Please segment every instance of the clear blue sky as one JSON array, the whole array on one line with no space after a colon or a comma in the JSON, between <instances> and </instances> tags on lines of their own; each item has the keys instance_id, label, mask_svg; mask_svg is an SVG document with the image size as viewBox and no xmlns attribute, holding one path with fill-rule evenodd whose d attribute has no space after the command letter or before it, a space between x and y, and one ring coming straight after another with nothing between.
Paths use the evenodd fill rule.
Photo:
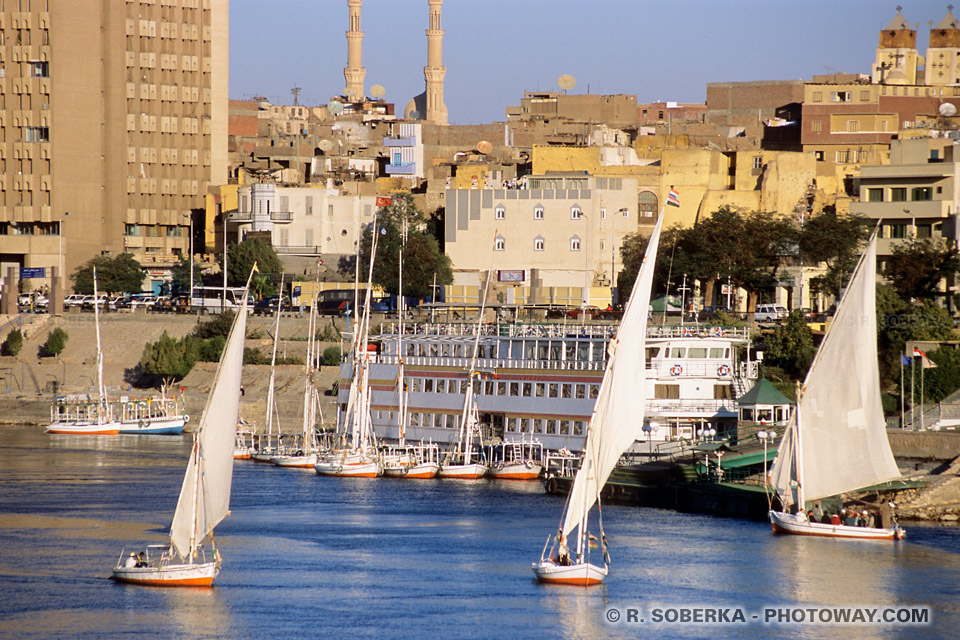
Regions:
<instances>
[{"instance_id":1,"label":"clear blue sky","mask_svg":"<svg viewBox=\"0 0 960 640\"><path fill-rule=\"evenodd\" d=\"M639 101L704 102L707 82L802 79L834 71L870 73L879 32L895 15L897 0L887 3L872 0L803 0L799 2L737 0L446 0L443 7L445 94L451 125L504 121L507 105L518 105L525 90L557 90L556 78L569 73L578 80L573 93L624 93L636 95ZM347 0L232 0L230 4L230 97L239 100L262 94L276 104L292 103L291 87L301 86L300 104L322 105L345 87ZM424 90L423 67L426 61L427 0L364 0L362 19L366 92L376 83L386 87L386 97L401 112L410 98ZM911 24L919 23L918 46L923 56L928 43L929 21L940 22L950 2L901 0L904 16Z\"/></svg>"}]
</instances>

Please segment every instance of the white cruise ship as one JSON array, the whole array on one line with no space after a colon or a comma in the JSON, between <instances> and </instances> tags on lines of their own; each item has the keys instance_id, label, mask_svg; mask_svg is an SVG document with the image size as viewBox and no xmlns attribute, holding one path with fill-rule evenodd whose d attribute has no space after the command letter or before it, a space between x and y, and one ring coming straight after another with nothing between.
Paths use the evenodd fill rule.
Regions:
<instances>
[{"instance_id":1,"label":"white cruise ship","mask_svg":"<svg viewBox=\"0 0 960 640\"><path fill-rule=\"evenodd\" d=\"M608 343L616 328L612 325L489 323L481 325L476 369L481 373L474 389L486 442L538 440L546 449L579 451L603 375ZM647 431L637 424L637 448L641 451L667 440L699 438L702 431L714 429L718 437L737 427L736 398L751 388L758 376L758 363L747 360L748 329L701 326L650 326L648 331L646 379L640 383L648 385ZM477 323L407 323L402 343L408 414L406 441L428 440L446 446L457 439ZM380 440L398 440L398 325L383 325L384 333L370 340L375 350L369 377L372 393L371 408L374 428ZM344 415L352 376L352 359L347 357L341 366L338 403Z\"/></svg>"}]
</instances>

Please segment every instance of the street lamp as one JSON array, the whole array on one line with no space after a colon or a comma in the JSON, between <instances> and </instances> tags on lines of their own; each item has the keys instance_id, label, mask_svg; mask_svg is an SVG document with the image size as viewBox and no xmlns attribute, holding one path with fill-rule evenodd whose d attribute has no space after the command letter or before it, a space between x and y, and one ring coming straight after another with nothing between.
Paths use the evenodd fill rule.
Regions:
<instances>
[{"instance_id":1,"label":"street lamp","mask_svg":"<svg viewBox=\"0 0 960 640\"><path fill-rule=\"evenodd\" d=\"M647 434L648 442L648 463L652 458L652 431L659 426L656 422L651 422L651 423L643 425L642 431Z\"/></svg>"}]
</instances>

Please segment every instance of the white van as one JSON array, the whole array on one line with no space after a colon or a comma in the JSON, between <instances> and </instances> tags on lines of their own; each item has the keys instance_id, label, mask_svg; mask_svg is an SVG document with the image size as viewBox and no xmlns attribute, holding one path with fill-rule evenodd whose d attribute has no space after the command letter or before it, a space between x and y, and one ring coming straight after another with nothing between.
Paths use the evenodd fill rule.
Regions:
<instances>
[{"instance_id":1,"label":"white van","mask_svg":"<svg viewBox=\"0 0 960 640\"><path fill-rule=\"evenodd\" d=\"M764 323L775 322L784 319L788 314L786 308L780 305L772 304L761 304L756 307L754 318L757 323Z\"/></svg>"}]
</instances>

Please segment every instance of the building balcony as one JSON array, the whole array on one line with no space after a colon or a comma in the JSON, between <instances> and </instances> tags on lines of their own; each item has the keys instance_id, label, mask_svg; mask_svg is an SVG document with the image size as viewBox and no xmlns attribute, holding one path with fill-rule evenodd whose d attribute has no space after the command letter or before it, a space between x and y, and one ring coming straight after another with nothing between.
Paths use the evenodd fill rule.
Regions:
<instances>
[{"instance_id":1,"label":"building balcony","mask_svg":"<svg viewBox=\"0 0 960 640\"><path fill-rule=\"evenodd\" d=\"M228 214L228 221L239 224L252 223L255 217L253 213L249 211L238 211ZM271 222L284 224L285 223L292 223L293 213L288 211L270 211L269 218Z\"/></svg>"},{"instance_id":2,"label":"building balcony","mask_svg":"<svg viewBox=\"0 0 960 640\"><path fill-rule=\"evenodd\" d=\"M415 137L403 137L393 138L385 137L383 140L383 147L415 147L417 144Z\"/></svg>"},{"instance_id":3,"label":"building balcony","mask_svg":"<svg viewBox=\"0 0 960 640\"><path fill-rule=\"evenodd\" d=\"M385 170L388 175L414 175L416 172L416 163L404 163L399 165L391 164L386 165Z\"/></svg>"},{"instance_id":4,"label":"building balcony","mask_svg":"<svg viewBox=\"0 0 960 640\"><path fill-rule=\"evenodd\" d=\"M320 256L323 252L319 245L309 246L280 246L274 245L273 248L278 255L285 255L306 256L311 257L316 256Z\"/></svg>"}]
</instances>

